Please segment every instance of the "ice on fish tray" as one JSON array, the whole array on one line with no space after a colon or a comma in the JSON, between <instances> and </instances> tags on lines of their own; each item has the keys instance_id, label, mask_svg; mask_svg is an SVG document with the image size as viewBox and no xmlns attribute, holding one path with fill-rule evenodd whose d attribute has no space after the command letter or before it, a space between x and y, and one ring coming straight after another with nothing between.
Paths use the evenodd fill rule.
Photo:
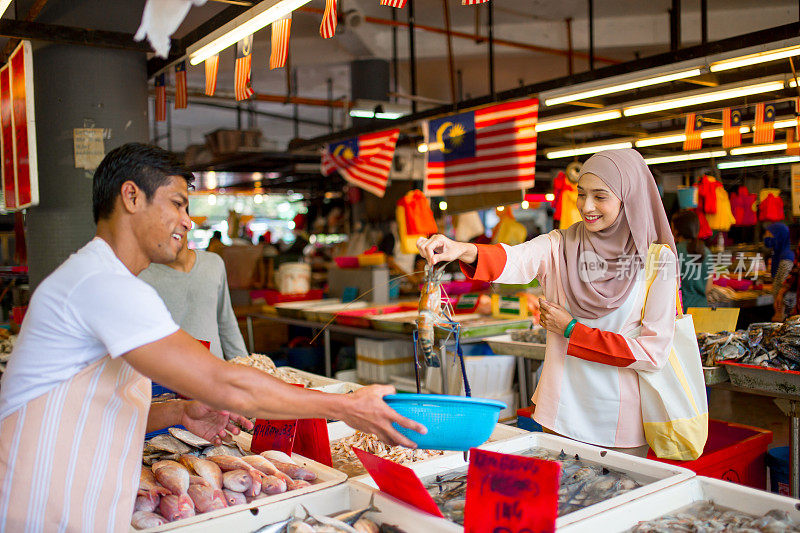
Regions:
<instances>
[{"instance_id":1,"label":"ice on fish tray","mask_svg":"<svg viewBox=\"0 0 800 533\"><path fill-rule=\"evenodd\" d=\"M709 532L744 531L772 533L793 532L800 531L800 525L791 518L786 512L778 510L772 510L761 516L755 516L717 505L710 501L700 501L656 519L640 523L629 530L629 533L657 533L669 531L696 531Z\"/></svg>"},{"instance_id":2,"label":"ice on fish tray","mask_svg":"<svg viewBox=\"0 0 800 533\"><path fill-rule=\"evenodd\" d=\"M583 460L578 455L570 456L562 452L558 453L542 448L532 448L516 455L532 457L548 460L558 461L561 465L561 475L558 499L558 515L562 516L606 500L640 487L640 483L623 473ZM428 491L445 517L452 521L463 525L467 475L466 468L445 474L422 479Z\"/></svg>"}]
</instances>

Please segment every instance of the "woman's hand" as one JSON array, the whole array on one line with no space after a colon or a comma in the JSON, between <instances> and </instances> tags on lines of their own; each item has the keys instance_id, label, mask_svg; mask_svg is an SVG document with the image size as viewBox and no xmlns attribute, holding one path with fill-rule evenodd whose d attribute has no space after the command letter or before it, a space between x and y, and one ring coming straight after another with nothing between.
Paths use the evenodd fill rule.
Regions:
<instances>
[{"instance_id":1,"label":"woman's hand","mask_svg":"<svg viewBox=\"0 0 800 533\"><path fill-rule=\"evenodd\" d=\"M184 405L180 423L188 430L197 435L208 440L215 445L219 445L229 432L233 434L239 434L239 425L249 430L253 428L253 424L245 417L225 411L217 411L200 402L194 401L186 401Z\"/></svg>"},{"instance_id":2,"label":"woman's hand","mask_svg":"<svg viewBox=\"0 0 800 533\"><path fill-rule=\"evenodd\" d=\"M573 319L573 317L565 308L558 304L549 302L544 297L539 298L540 316L540 324L548 330L558 334L563 335L566 328Z\"/></svg>"},{"instance_id":3,"label":"woman's hand","mask_svg":"<svg viewBox=\"0 0 800 533\"><path fill-rule=\"evenodd\" d=\"M436 234L427 239L422 237L416 242L420 255L431 265L435 265L439 262L449 262L455 260L459 260L469 264L477 261L477 245L470 243L458 242L448 238L440 234Z\"/></svg>"}]
</instances>

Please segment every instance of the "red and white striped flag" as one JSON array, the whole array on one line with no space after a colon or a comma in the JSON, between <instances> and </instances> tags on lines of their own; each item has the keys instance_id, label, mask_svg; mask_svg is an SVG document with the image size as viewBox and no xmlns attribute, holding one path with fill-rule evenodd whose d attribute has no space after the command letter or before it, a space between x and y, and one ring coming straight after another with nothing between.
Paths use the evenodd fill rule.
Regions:
<instances>
[{"instance_id":1,"label":"red and white striped flag","mask_svg":"<svg viewBox=\"0 0 800 533\"><path fill-rule=\"evenodd\" d=\"M398 8L404 8L406 4L407 0L380 0L380 5Z\"/></svg>"},{"instance_id":2,"label":"red and white striped flag","mask_svg":"<svg viewBox=\"0 0 800 533\"><path fill-rule=\"evenodd\" d=\"M489 0L462 0L462 6L475 5L482 4L488 1Z\"/></svg>"},{"instance_id":3,"label":"red and white striped flag","mask_svg":"<svg viewBox=\"0 0 800 533\"><path fill-rule=\"evenodd\" d=\"M683 145L683 150L686 151L699 150L702 146L701 130L703 125L703 116L692 113L688 113L686 116L685 133L685 139Z\"/></svg>"},{"instance_id":4,"label":"red and white striped flag","mask_svg":"<svg viewBox=\"0 0 800 533\"><path fill-rule=\"evenodd\" d=\"M244 100L250 98L254 93L251 87L251 82L250 78L251 70L253 35L250 35L237 43L235 67L235 100Z\"/></svg>"},{"instance_id":5,"label":"red and white striped flag","mask_svg":"<svg viewBox=\"0 0 800 533\"><path fill-rule=\"evenodd\" d=\"M767 105L763 102L756 105L753 144L767 144L774 142L774 127L775 109L773 105Z\"/></svg>"},{"instance_id":6,"label":"red and white striped flag","mask_svg":"<svg viewBox=\"0 0 800 533\"><path fill-rule=\"evenodd\" d=\"M741 111L738 109L725 108L723 111L723 148L729 148L736 147L741 145L741 134L740 130L741 124Z\"/></svg>"},{"instance_id":7,"label":"red and white striped flag","mask_svg":"<svg viewBox=\"0 0 800 533\"><path fill-rule=\"evenodd\" d=\"M205 94L209 96L214 96L216 88L219 59L218 53L217 55L212 56L205 60Z\"/></svg>"},{"instance_id":8,"label":"red and white striped flag","mask_svg":"<svg viewBox=\"0 0 800 533\"><path fill-rule=\"evenodd\" d=\"M166 97L165 74L161 73L155 77L155 117L156 121L166 121Z\"/></svg>"},{"instance_id":9,"label":"red and white striped flag","mask_svg":"<svg viewBox=\"0 0 800 533\"><path fill-rule=\"evenodd\" d=\"M324 38L329 38L334 37L338 21L337 6L338 0L326 0L326 6L320 28L320 35Z\"/></svg>"},{"instance_id":10,"label":"red and white striped flag","mask_svg":"<svg viewBox=\"0 0 800 533\"><path fill-rule=\"evenodd\" d=\"M175 94L174 109L183 109L187 108L188 104L187 76L186 67L186 62L182 61L175 66L176 92Z\"/></svg>"},{"instance_id":11,"label":"red and white striped flag","mask_svg":"<svg viewBox=\"0 0 800 533\"><path fill-rule=\"evenodd\" d=\"M396 143L399 136L399 128L386 131L372 133L326 145L323 151L321 162L321 171L326 177L336 171L348 182L380 197L384 196L393 159Z\"/></svg>"},{"instance_id":12,"label":"red and white striped flag","mask_svg":"<svg viewBox=\"0 0 800 533\"><path fill-rule=\"evenodd\" d=\"M424 193L429 196L445 196L528 189L534 186L537 138L535 127L538 119L538 98L528 98L520 100L498 104L467 112L426 121L423 126L427 145Z\"/></svg>"},{"instance_id":13,"label":"red and white striped flag","mask_svg":"<svg viewBox=\"0 0 800 533\"><path fill-rule=\"evenodd\" d=\"M288 56L288 47L292 20L290 12L287 16L272 23L271 46L271 52L269 65L271 70L284 67Z\"/></svg>"}]
</instances>

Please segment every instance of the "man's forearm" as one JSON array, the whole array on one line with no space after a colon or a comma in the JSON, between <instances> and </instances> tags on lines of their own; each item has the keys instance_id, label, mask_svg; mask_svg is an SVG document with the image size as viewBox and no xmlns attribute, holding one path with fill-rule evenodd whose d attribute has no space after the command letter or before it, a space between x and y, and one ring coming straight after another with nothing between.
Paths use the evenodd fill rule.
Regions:
<instances>
[{"instance_id":1,"label":"man's forearm","mask_svg":"<svg viewBox=\"0 0 800 533\"><path fill-rule=\"evenodd\" d=\"M147 433L175 425L179 424L180 422L184 407L184 400L171 400L171 401L152 403L149 410L146 431Z\"/></svg>"}]
</instances>

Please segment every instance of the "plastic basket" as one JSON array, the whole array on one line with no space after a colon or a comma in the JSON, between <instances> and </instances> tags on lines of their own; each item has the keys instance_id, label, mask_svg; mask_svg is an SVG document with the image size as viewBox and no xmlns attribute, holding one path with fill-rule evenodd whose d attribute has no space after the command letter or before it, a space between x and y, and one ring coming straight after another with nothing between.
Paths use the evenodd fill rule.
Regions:
<instances>
[{"instance_id":1,"label":"plastic basket","mask_svg":"<svg viewBox=\"0 0 800 533\"><path fill-rule=\"evenodd\" d=\"M465 451L485 443L491 435L498 421L499 414L507 406L499 401L476 398L468 398L456 396L419 394L397 394L385 396L383 400L400 414L424 425L428 430L425 436L394 424L395 429L414 442L422 449Z\"/></svg>"}]
</instances>

